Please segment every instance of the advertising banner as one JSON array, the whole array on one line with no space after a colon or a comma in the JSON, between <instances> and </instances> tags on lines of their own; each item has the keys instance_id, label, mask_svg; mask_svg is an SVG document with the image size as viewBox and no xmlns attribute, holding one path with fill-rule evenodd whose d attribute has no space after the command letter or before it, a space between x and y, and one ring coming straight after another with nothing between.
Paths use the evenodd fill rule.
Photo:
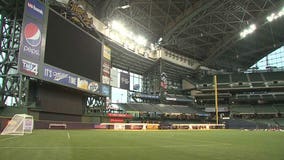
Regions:
<instances>
[{"instance_id":1,"label":"advertising banner","mask_svg":"<svg viewBox=\"0 0 284 160\"><path fill-rule=\"evenodd\" d=\"M120 88L123 89L129 90L130 86L130 75L128 73L120 72Z\"/></svg>"},{"instance_id":2,"label":"advertising banner","mask_svg":"<svg viewBox=\"0 0 284 160\"><path fill-rule=\"evenodd\" d=\"M26 11L26 14L32 17L37 19L38 20L43 21L44 19L45 7L46 6L37 0L27 0L25 11Z\"/></svg>"},{"instance_id":3,"label":"advertising banner","mask_svg":"<svg viewBox=\"0 0 284 160\"><path fill-rule=\"evenodd\" d=\"M124 121L124 119L122 118L110 118L110 123L123 123Z\"/></svg>"},{"instance_id":4,"label":"advertising banner","mask_svg":"<svg viewBox=\"0 0 284 160\"><path fill-rule=\"evenodd\" d=\"M110 87L106 85L101 85L101 94L105 96L110 97Z\"/></svg>"},{"instance_id":5,"label":"advertising banner","mask_svg":"<svg viewBox=\"0 0 284 160\"><path fill-rule=\"evenodd\" d=\"M112 113L108 113L107 116L110 117L123 118L132 118L134 117L130 114L124 114Z\"/></svg>"},{"instance_id":6,"label":"advertising banner","mask_svg":"<svg viewBox=\"0 0 284 160\"><path fill-rule=\"evenodd\" d=\"M111 77L110 81L110 85L114 87L118 88L118 71L115 69L111 69L111 76L109 77Z\"/></svg>"},{"instance_id":7,"label":"advertising banner","mask_svg":"<svg viewBox=\"0 0 284 160\"><path fill-rule=\"evenodd\" d=\"M110 62L104 61L103 64L103 75L109 77L110 77Z\"/></svg>"},{"instance_id":8,"label":"advertising banner","mask_svg":"<svg viewBox=\"0 0 284 160\"><path fill-rule=\"evenodd\" d=\"M110 62L106 61L103 61L102 74L102 83L105 84L109 85L110 83L110 69L111 71L110 67L111 69Z\"/></svg>"},{"instance_id":9,"label":"advertising banner","mask_svg":"<svg viewBox=\"0 0 284 160\"><path fill-rule=\"evenodd\" d=\"M27 58L31 59L35 61L39 61L40 59L41 51L42 33L42 25L37 23L33 22L33 20L29 18L25 18L25 19L23 23L23 27L20 51L20 55Z\"/></svg>"},{"instance_id":10,"label":"advertising banner","mask_svg":"<svg viewBox=\"0 0 284 160\"><path fill-rule=\"evenodd\" d=\"M44 72L43 77L46 81L47 80L61 84L72 87L77 87L77 76L76 76L72 74L57 68L46 65L44 65Z\"/></svg>"},{"instance_id":11,"label":"advertising banner","mask_svg":"<svg viewBox=\"0 0 284 160\"><path fill-rule=\"evenodd\" d=\"M76 75L68 72L61 69L56 68L48 65L44 65L43 70L44 68L43 79L45 80L53 82L74 88L78 88L84 90L94 93L100 93L100 84L97 82L92 81L88 79L79 77ZM105 90L104 89L106 95L108 93L106 88Z\"/></svg>"},{"instance_id":12,"label":"advertising banner","mask_svg":"<svg viewBox=\"0 0 284 160\"><path fill-rule=\"evenodd\" d=\"M43 30L45 15L45 8L46 10L44 3L41 2L37 0L26 0L25 7L25 12L24 10L22 29L21 34L21 38L19 52L19 58L18 62L19 68L20 73L24 74L28 76L36 77L38 78L39 77L38 70L39 72L39 67L42 63L40 61L41 56L42 52L41 47L42 49L43 34Z\"/></svg>"},{"instance_id":13,"label":"advertising banner","mask_svg":"<svg viewBox=\"0 0 284 160\"><path fill-rule=\"evenodd\" d=\"M89 91L95 93L95 92L98 93L100 92L100 87L99 83L92 81L89 80L84 78L78 78L77 81L77 87L81 89Z\"/></svg>"},{"instance_id":14,"label":"advertising banner","mask_svg":"<svg viewBox=\"0 0 284 160\"><path fill-rule=\"evenodd\" d=\"M105 84L110 85L110 79L111 63L111 49L108 47L104 45L103 46L103 55L102 70L102 83Z\"/></svg>"},{"instance_id":15,"label":"advertising banner","mask_svg":"<svg viewBox=\"0 0 284 160\"><path fill-rule=\"evenodd\" d=\"M37 76L38 74L38 64L24 59L21 59L19 63L20 67L19 65L19 70L23 73L27 74L28 75Z\"/></svg>"},{"instance_id":16,"label":"advertising banner","mask_svg":"<svg viewBox=\"0 0 284 160\"><path fill-rule=\"evenodd\" d=\"M104 45L103 48L103 57L109 61L111 61L111 49L108 47Z\"/></svg>"},{"instance_id":17,"label":"advertising banner","mask_svg":"<svg viewBox=\"0 0 284 160\"><path fill-rule=\"evenodd\" d=\"M164 72L162 72L161 75L161 81L160 85L163 89L167 89L168 86L167 81L167 74Z\"/></svg>"}]
</instances>

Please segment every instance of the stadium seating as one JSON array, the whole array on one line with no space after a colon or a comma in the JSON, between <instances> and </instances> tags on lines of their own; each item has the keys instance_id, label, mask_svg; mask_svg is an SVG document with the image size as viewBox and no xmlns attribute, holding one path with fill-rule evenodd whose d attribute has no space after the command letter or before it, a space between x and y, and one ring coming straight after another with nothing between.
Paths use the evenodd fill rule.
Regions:
<instances>
[{"instance_id":1,"label":"stadium seating","mask_svg":"<svg viewBox=\"0 0 284 160\"><path fill-rule=\"evenodd\" d=\"M230 75L228 74L224 74L220 75L216 75L218 76L217 79L218 77L217 81L218 79L218 83L231 83L230 79Z\"/></svg>"},{"instance_id":2,"label":"stadium seating","mask_svg":"<svg viewBox=\"0 0 284 160\"><path fill-rule=\"evenodd\" d=\"M154 113L154 112L163 114L168 113L188 114L202 114L206 112L202 111L201 110L201 109L191 106L183 105L178 105L160 104L156 104L138 103L131 103L127 104L116 104L119 106L126 112L136 112L134 111L143 112L150 112Z\"/></svg>"},{"instance_id":3,"label":"stadium seating","mask_svg":"<svg viewBox=\"0 0 284 160\"><path fill-rule=\"evenodd\" d=\"M280 114L284 115L284 104L274 104L273 106Z\"/></svg>"},{"instance_id":4,"label":"stadium seating","mask_svg":"<svg viewBox=\"0 0 284 160\"><path fill-rule=\"evenodd\" d=\"M251 88L260 88L275 87L284 86L284 80L283 76L284 72L264 72L262 73L239 73L225 74L221 74L217 75L218 84L218 88L223 89L228 89L232 88L232 87L236 89ZM196 82L198 90L199 89L213 89L213 84L214 84L212 75L201 77L203 78Z\"/></svg>"},{"instance_id":5,"label":"stadium seating","mask_svg":"<svg viewBox=\"0 0 284 160\"><path fill-rule=\"evenodd\" d=\"M226 123L226 127L232 129L241 129L239 128L248 129L256 129L257 127L257 126L256 122L252 121L250 121L242 119L232 119L224 121Z\"/></svg>"},{"instance_id":6,"label":"stadium seating","mask_svg":"<svg viewBox=\"0 0 284 160\"><path fill-rule=\"evenodd\" d=\"M277 124L282 128L284 127L284 118L275 118L274 120L276 123Z\"/></svg>"},{"instance_id":7,"label":"stadium seating","mask_svg":"<svg viewBox=\"0 0 284 160\"><path fill-rule=\"evenodd\" d=\"M271 105L256 105L252 106L254 107L256 114L276 114L279 112Z\"/></svg>"},{"instance_id":8,"label":"stadium seating","mask_svg":"<svg viewBox=\"0 0 284 160\"><path fill-rule=\"evenodd\" d=\"M234 114L255 114L255 111L252 105L232 105L230 108L231 113Z\"/></svg>"},{"instance_id":9,"label":"stadium seating","mask_svg":"<svg viewBox=\"0 0 284 160\"><path fill-rule=\"evenodd\" d=\"M248 75L251 82L263 82L264 81L262 77L262 73L249 73L251 74L246 74Z\"/></svg>"},{"instance_id":10,"label":"stadium seating","mask_svg":"<svg viewBox=\"0 0 284 160\"><path fill-rule=\"evenodd\" d=\"M198 113L198 110L197 110L192 107L185 106L181 105L172 105L172 107L180 113L184 113L193 114Z\"/></svg>"},{"instance_id":11,"label":"stadium seating","mask_svg":"<svg viewBox=\"0 0 284 160\"><path fill-rule=\"evenodd\" d=\"M241 73L238 73L230 75L232 76L232 80L233 84L235 82L248 82L248 78L247 78L246 74Z\"/></svg>"},{"instance_id":12,"label":"stadium seating","mask_svg":"<svg viewBox=\"0 0 284 160\"><path fill-rule=\"evenodd\" d=\"M284 81L284 77L283 76L284 72L266 72L262 73L264 76L266 81L276 81L274 80L282 81L280 80Z\"/></svg>"}]
</instances>

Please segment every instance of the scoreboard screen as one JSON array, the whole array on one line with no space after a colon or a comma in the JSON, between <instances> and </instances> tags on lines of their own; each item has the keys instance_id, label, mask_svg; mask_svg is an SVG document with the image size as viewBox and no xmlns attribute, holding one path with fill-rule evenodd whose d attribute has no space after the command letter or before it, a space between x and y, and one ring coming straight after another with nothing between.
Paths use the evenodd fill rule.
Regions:
<instances>
[{"instance_id":1,"label":"scoreboard screen","mask_svg":"<svg viewBox=\"0 0 284 160\"><path fill-rule=\"evenodd\" d=\"M85 77L100 83L101 71L101 64L102 46L101 42L91 35L72 23L56 13L52 10L49 10L47 29L46 38L46 43L44 59L44 63L54 66L78 75Z\"/></svg>"}]
</instances>

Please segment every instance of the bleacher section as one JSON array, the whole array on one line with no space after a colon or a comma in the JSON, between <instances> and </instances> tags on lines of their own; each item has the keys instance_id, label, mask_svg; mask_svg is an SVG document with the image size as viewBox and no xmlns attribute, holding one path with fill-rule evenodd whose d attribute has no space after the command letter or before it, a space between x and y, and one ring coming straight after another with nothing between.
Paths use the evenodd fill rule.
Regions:
<instances>
[{"instance_id":1,"label":"bleacher section","mask_svg":"<svg viewBox=\"0 0 284 160\"><path fill-rule=\"evenodd\" d=\"M268 129L269 128L275 128L273 127L277 126L277 124L274 119L256 119L252 121L256 122L256 124L261 125L266 125Z\"/></svg>"},{"instance_id":2,"label":"bleacher section","mask_svg":"<svg viewBox=\"0 0 284 160\"><path fill-rule=\"evenodd\" d=\"M249 73L248 75L250 79L250 81L255 82L262 82L266 80L263 80L262 75L263 77L262 73Z\"/></svg>"},{"instance_id":3,"label":"bleacher section","mask_svg":"<svg viewBox=\"0 0 284 160\"><path fill-rule=\"evenodd\" d=\"M231 113L233 114L237 114L241 115L242 114L247 114L245 115L250 114L255 114L255 110L252 105L232 105L230 108Z\"/></svg>"},{"instance_id":4,"label":"bleacher section","mask_svg":"<svg viewBox=\"0 0 284 160\"><path fill-rule=\"evenodd\" d=\"M279 113L284 115L284 104L274 104L273 106Z\"/></svg>"},{"instance_id":5,"label":"bleacher section","mask_svg":"<svg viewBox=\"0 0 284 160\"><path fill-rule=\"evenodd\" d=\"M183 102L192 102L192 97L181 95L167 94L166 99L168 101Z\"/></svg>"},{"instance_id":6,"label":"bleacher section","mask_svg":"<svg viewBox=\"0 0 284 160\"><path fill-rule=\"evenodd\" d=\"M263 79L264 77L262 73L249 73L251 74L246 74L249 76L251 84L252 84L252 87L265 87L266 85L264 82L266 81Z\"/></svg>"},{"instance_id":7,"label":"bleacher section","mask_svg":"<svg viewBox=\"0 0 284 160\"><path fill-rule=\"evenodd\" d=\"M264 76L266 81L276 81L274 80L280 81L284 81L283 72L265 72L261 74L265 75Z\"/></svg>"},{"instance_id":8,"label":"bleacher section","mask_svg":"<svg viewBox=\"0 0 284 160\"><path fill-rule=\"evenodd\" d=\"M284 118L275 118L274 120L276 124L280 125L279 126L283 128L284 126Z\"/></svg>"},{"instance_id":9,"label":"bleacher section","mask_svg":"<svg viewBox=\"0 0 284 160\"><path fill-rule=\"evenodd\" d=\"M225 121L227 128L234 129L241 129L239 128L248 129L255 129L259 127L257 126L256 122L246 120L242 119L231 119L226 121Z\"/></svg>"},{"instance_id":10,"label":"bleacher section","mask_svg":"<svg viewBox=\"0 0 284 160\"><path fill-rule=\"evenodd\" d=\"M246 74L241 73L237 73L235 74L231 74L232 78L232 82L234 83L239 82L248 82L248 78L247 78Z\"/></svg>"},{"instance_id":11,"label":"bleacher section","mask_svg":"<svg viewBox=\"0 0 284 160\"><path fill-rule=\"evenodd\" d=\"M131 111L160 113L164 114L165 113L170 113L191 114L201 114L206 113L206 109L208 110L207 112L211 112L211 107L213 113L213 109L215 113L215 108L214 106L200 105L188 106L184 105L180 105L158 104L136 103L131 103L127 104L117 104L125 111ZM275 115L279 113L280 114L284 114L284 104L264 105L257 105L237 104L233 104L235 105L228 106L224 106L220 105L219 108L219 112L231 112L231 114L240 115L249 115L253 114L266 115L270 114Z\"/></svg>"},{"instance_id":12,"label":"bleacher section","mask_svg":"<svg viewBox=\"0 0 284 160\"><path fill-rule=\"evenodd\" d=\"M189 114L201 114L205 113L201 111L200 110L193 107L191 107L183 105L177 105L159 104L155 104L137 103L131 103L127 104L116 104L119 106L125 111L130 111L147 112L153 112L165 114L166 113L172 113Z\"/></svg>"},{"instance_id":13,"label":"bleacher section","mask_svg":"<svg viewBox=\"0 0 284 160\"><path fill-rule=\"evenodd\" d=\"M254 106L253 106L255 110L256 114L276 114L279 112L271 105L256 105Z\"/></svg>"},{"instance_id":14,"label":"bleacher section","mask_svg":"<svg viewBox=\"0 0 284 160\"><path fill-rule=\"evenodd\" d=\"M243 73L223 74L217 75L218 84L218 88L221 89L233 89L231 88L237 89L241 89L248 88L246 89L261 88L280 87L284 87L284 72L264 72L262 73ZM198 82L196 86L197 89L202 89L200 90L207 89L214 89L214 87L213 76L203 76Z\"/></svg>"},{"instance_id":15,"label":"bleacher section","mask_svg":"<svg viewBox=\"0 0 284 160\"><path fill-rule=\"evenodd\" d=\"M218 83L230 83L231 82L230 79L230 75L228 74L224 74L222 75L218 75Z\"/></svg>"}]
</instances>

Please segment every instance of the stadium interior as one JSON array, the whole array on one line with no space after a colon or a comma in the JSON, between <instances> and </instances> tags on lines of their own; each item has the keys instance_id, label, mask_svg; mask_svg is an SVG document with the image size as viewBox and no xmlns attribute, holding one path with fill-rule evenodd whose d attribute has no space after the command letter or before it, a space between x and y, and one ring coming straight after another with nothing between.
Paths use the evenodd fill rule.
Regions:
<instances>
[{"instance_id":1,"label":"stadium interior","mask_svg":"<svg viewBox=\"0 0 284 160\"><path fill-rule=\"evenodd\" d=\"M126 129L204 129L214 128L244 129L284 129L284 29L284 0L115 0L0 0L0 132L14 114L28 114L33 116L36 129L45 129L67 125L70 129L113 129L122 127ZM124 124L120 126L113 125L117 123Z\"/></svg>"}]
</instances>

